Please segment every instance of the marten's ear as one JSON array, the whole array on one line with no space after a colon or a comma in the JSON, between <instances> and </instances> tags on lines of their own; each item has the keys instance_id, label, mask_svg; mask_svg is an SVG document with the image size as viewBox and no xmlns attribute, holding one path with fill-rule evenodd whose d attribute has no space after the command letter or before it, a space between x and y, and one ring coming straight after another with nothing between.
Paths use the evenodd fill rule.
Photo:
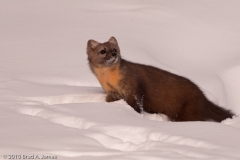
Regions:
<instances>
[{"instance_id":1,"label":"marten's ear","mask_svg":"<svg viewBox=\"0 0 240 160\"><path fill-rule=\"evenodd\" d=\"M87 44L87 49L93 49L100 43L94 40L89 40Z\"/></svg>"},{"instance_id":2,"label":"marten's ear","mask_svg":"<svg viewBox=\"0 0 240 160\"><path fill-rule=\"evenodd\" d=\"M118 43L115 37L112 36L109 40L108 42L113 44L117 45Z\"/></svg>"}]
</instances>

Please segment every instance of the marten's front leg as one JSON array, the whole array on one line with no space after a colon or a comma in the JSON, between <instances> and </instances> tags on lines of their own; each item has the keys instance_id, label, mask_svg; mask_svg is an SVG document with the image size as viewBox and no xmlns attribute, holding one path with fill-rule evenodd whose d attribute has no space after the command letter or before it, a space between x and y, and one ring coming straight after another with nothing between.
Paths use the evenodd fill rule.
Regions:
<instances>
[{"instance_id":1,"label":"marten's front leg","mask_svg":"<svg viewBox=\"0 0 240 160\"><path fill-rule=\"evenodd\" d=\"M128 96L126 99L126 101L136 112L141 113L143 110L143 103L144 97L142 96L136 96L130 95L132 96Z\"/></svg>"},{"instance_id":2,"label":"marten's front leg","mask_svg":"<svg viewBox=\"0 0 240 160\"><path fill-rule=\"evenodd\" d=\"M109 92L107 93L106 102L111 102L116 101L122 99L120 95L121 94L119 94L116 92Z\"/></svg>"}]
</instances>

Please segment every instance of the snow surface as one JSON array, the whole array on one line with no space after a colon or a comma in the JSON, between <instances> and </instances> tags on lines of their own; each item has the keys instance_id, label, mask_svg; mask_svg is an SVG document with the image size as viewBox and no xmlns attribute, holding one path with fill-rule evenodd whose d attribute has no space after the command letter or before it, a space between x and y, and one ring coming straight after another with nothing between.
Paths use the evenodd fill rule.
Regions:
<instances>
[{"instance_id":1,"label":"snow surface","mask_svg":"<svg viewBox=\"0 0 240 160\"><path fill-rule=\"evenodd\" d=\"M15 155L26 156L36 155L55 156L59 159L106 160L121 160L125 159L138 160L181 159L240 159L240 117L228 119L221 123L207 122L169 122L164 115L138 114L122 100L108 104L104 100L106 96L97 80L90 71L87 60L86 45L89 38L102 42L106 41L112 36L116 37L120 45L122 57L132 61L152 65L189 78L200 86L209 99L239 115L240 109L240 0L234 0L174 0L133 0L129 1L101 0L73 0L69 1L57 0L26 0L18 1L0 0L0 7L0 148L0 159L5 159L4 155Z\"/></svg>"}]
</instances>

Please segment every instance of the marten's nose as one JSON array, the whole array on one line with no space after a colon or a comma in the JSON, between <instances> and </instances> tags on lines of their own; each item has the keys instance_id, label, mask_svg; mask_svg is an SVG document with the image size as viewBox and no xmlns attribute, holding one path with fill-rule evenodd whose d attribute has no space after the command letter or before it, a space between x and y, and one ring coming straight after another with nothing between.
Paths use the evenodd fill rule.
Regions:
<instances>
[{"instance_id":1,"label":"marten's nose","mask_svg":"<svg viewBox=\"0 0 240 160\"><path fill-rule=\"evenodd\" d=\"M116 52L112 51L112 56L116 56Z\"/></svg>"}]
</instances>

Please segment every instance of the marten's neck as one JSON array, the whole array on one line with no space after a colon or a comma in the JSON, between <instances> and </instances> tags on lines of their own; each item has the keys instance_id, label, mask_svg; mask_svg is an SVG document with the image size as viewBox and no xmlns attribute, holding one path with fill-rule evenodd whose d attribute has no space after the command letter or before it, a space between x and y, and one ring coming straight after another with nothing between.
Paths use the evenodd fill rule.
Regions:
<instances>
[{"instance_id":1,"label":"marten's neck","mask_svg":"<svg viewBox=\"0 0 240 160\"><path fill-rule=\"evenodd\" d=\"M102 86L105 91L105 92L116 91L119 89L119 81L121 78L122 77L119 70L120 63L118 63L114 65L109 67L94 67L92 68L94 73Z\"/></svg>"}]
</instances>

